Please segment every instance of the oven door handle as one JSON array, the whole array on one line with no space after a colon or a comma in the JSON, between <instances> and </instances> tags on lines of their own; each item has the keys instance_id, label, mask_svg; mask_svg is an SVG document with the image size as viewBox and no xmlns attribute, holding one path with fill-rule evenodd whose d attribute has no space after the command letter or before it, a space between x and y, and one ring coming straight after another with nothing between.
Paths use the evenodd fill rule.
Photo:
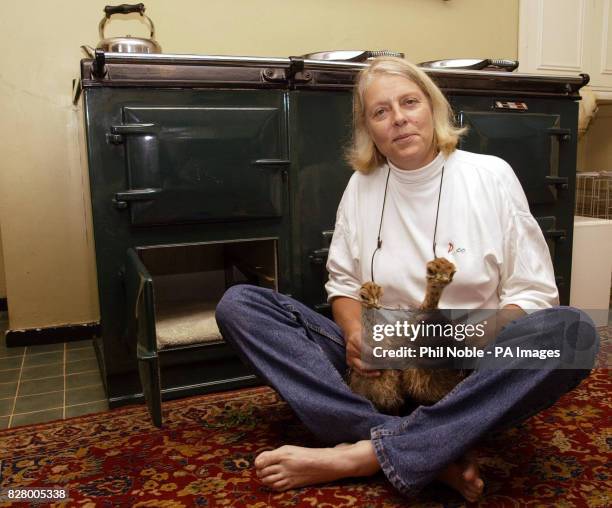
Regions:
<instances>
[{"instance_id":1,"label":"oven door handle","mask_svg":"<svg viewBox=\"0 0 612 508\"><path fill-rule=\"evenodd\" d=\"M571 139L571 135L572 133L570 129L566 128L548 128L547 131L549 136L554 136L558 137L561 141L568 141Z\"/></svg>"},{"instance_id":2,"label":"oven door handle","mask_svg":"<svg viewBox=\"0 0 612 508\"><path fill-rule=\"evenodd\" d=\"M572 139L572 133L571 129L565 128L553 127L546 130L551 139L550 150L550 161L556 160L557 169L556 171L557 175L548 175L544 177L547 185L551 186L551 191L554 199L556 202L559 198L558 193L563 190L567 190L569 187L568 177L558 176L559 172L561 172L562 146ZM557 137L556 149L553 147L552 138ZM556 154L552 151L555 150Z\"/></svg>"},{"instance_id":3,"label":"oven door handle","mask_svg":"<svg viewBox=\"0 0 612 508\"><path fill-rule=\"evenodd\" d=\"M157 125L153 123L135 123L131 124L127 124L115 125L111 126L111 134L154 134L159 130Z\"/></svg>"},{"instance_id":4,"label":"oven door handle","mask_svg":"<svg viewBox=\"0 0 612 508\"><path fill-rule=\"evenodd\" d=\"M110 133L107 134L108 141L113 144L122 144L124 141L124 136L129 135L153 135L159 133L159 125L152 123L133 123L131 124L112 125L110 128Z\"/></svg>"},{"instance_id":5,"label":"oven door handle","mask_svg":"<svg viewBox=\"0 0 612 508\"><path fill-rule=\"evenodd\" d=\"M558 188L565 189L563 190L568 189L569 186L568 181L568 177L553 176L547 175L549 176L545 176L546 183L549 185L553 185Z\"/></svg>"},{"instance_id":6,"label":"oven door handle","mask_svg":"<svg viewBox=\"0 0 612 508\"><path fill-rule=\"evenodd\" d=\"M317 249L311 252L309 259L312 264L325 264L329 253L329 248L320 248L322 249Z\"/></svg>"},{"instance_id":7,"label":"oven door handle","mask_svg":"<svg viewBox=\"0 0 612 508\"><path fill-rule=\"evenodd\" d=\"M119 209L125 209L129 202L140 201L152 201L162 193L162 189L158 188L144 188L142 189L134 189L115 193L113 201L114 206Z\"/></svg>"},{"instance_id":8,"label":"oven door handle","mask_svg":"<svg viewBox=\"0 0 612 508\"><path fill-rule=\"evenodd\" d=\"M286 166L290 165L291 161L286 159L257 159L259 160L252 161L252 164L259 166Z\"/></svg>"},{"instance_id":9,"label":"oven door handle","mask_svg":"<svg viewBox=\"0 0 612 508\"><path fill-rule=\"evenodd\" d=\"M556 229L551 229L543 231L543 234L545 238L549 238L555 241L556 242L562 242L566 240L567 238L567 232L566 230Z\"/></svg>"}]
</instances>

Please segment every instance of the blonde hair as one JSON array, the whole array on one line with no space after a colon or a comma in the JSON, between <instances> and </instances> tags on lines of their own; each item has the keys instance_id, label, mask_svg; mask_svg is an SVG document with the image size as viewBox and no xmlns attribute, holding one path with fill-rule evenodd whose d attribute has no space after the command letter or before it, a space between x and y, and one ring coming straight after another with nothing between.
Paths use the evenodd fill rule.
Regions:
<instances>
[{"instance_id":1,"label":"blonde hair","mask_svg":"<svg viewBox=\"0 0 612 508\"><path fill-rule=\"evenodd\" d=\"M361 70L357 77L353 93L353 137L351 146L346 150L346 158L349 164L357 171L367 173L380 166L386 162L386 157L378 150L369 133L366 124L364 96L367 88L376 77L384 75L393 75L405 77L417 85L429 100L433 118L434 136L433 140L438 150L448 155L456 149L460 136L466 132L468 128L458 128L455 124L452 110L446 98L437 86L427 74L415 65L403 59L395 57L380 57L373 60L369 66Z\"/></svg>"}]
</instances>

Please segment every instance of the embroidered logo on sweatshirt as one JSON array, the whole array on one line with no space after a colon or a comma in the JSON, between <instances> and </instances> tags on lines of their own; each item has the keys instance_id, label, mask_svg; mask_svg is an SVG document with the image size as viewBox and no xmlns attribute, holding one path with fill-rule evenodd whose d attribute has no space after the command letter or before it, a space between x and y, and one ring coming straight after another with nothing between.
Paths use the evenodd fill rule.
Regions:
<instances>
[{"instance_id":1,"label":"embroidered logo on sweatshirt","mask_svg":"<svg viewBox=\"0 0 612 508\"><path fill-rule=\"evenodd\" d=\"M454 252L458 254L461 253L465 253L466 251L466 249L462 247L459 247L455 248L454 244L451 242L448 243L448 248L447 253L451 253Z\"/></svg>"}]
</instances>

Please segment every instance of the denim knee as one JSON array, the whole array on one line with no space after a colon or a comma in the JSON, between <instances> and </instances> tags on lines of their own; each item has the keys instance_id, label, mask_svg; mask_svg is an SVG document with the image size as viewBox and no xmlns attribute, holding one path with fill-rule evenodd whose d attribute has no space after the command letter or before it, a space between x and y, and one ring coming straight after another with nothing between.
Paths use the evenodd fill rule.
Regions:
<instances>
[{"instance_id":1,"label":"denim knee","mask_svg":"<svg viewBox=\"0 0 612 508\"><path fill-rule=\"evenodd\" d=\"M263 288L247 284L238 284L227 289L218 303L215 312L215 316L217 323L222 324L235 320L236 316L243 315L247 309L251 306Z\"/></svg>"},{"instance_id":2,"label":"denim knee","mask_svg":"<svg viewBox=\"0 0 612 508\"><path fill-rule=\"evenodd\" d=\"M563 330L563 336L556 336L555 339L559 341L559 346L569 353L573 352L576 357L581 359L577 363L576 367L580 369L590 369L593 367L599 346L599 337L595 325L589 315L580 309L572 307L563 306L553 308L548 310L551 327L558 327Z\"/></svg>"},{"instance_id":3,"label":"denim knee","mask_svg":"<svg viewBox=\"0 0 612 508\"><path fill-rule=\"evenodd\" d=\"M543 368L578 370L585 370L587 374L593 367L596 358L599 345L599 339L595 325L589 316L583 311L574 307L560 306L538 311L512 322L506 326L496 340L499 345L514 345L527 349L547 349L561 352L559 356L549 359L540 365Z\"/></svg>"},{"instance_id":4,"label":"denim knee","mask_svg":"<svg viewBox=\"0 0 612 508\"><path fill-rule=\"evenodd\" d=\"M577 308L566 306L558 306L535 312L514 321L504 328L499 337L501 341L507 338L511 338L517 335L528 335L541 332L545 333L555 329L563 332L550 337L560 344L568 342L574 346L583 349L589 348L593 343L598 341L596 327L588 314Z\"/></svg>"},{"instance_id":5,"label":"denim knee","mask_svg":"<svg viewBox=\"0 0 612 508\"><path fill-rule=\"evenodd\" d=\"M578 384L582 379L586 378L595 364L599 347L599 336L595 325L589 315L580 309L572 307L557 307L549 310L563 327L563 336L556 338L560 341L559 345L563 352L563 368L571 371L575 377L575 383Z\"/></svg>"}]
</instances>

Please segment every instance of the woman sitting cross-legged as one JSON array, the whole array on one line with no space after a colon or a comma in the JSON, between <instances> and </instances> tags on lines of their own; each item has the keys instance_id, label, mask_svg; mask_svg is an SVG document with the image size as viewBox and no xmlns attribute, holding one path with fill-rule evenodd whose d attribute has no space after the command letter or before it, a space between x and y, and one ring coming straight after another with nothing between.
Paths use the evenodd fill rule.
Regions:
<instances>
[{"instance_id":1,"label":"woman sitting cross-legged","mask_svg":"<svg viewBox=\"0 0 612 508\"><path fill-rule=\"evenodd\" d=\"M504 369L476 369L436 404L419 406L404 417L379 413L368 400L352 391L344 380L349 367L364 376L378 377L381 371L371 370L361 359L361 319L360 286L376 274L376 282L384 289L381 305L408 309L418 307L424 296L426 263L441 254L456 266L456 274L439 302L441 309L513 309L520 316L505 326L496 340L555 350L569 344L578 350L594 349L599 339L590 319L580 310L560 306L549 252L539 226L531 214L523 191L511 167L500 158L461 151L456 148L462 130L454 126L451 108L442 93L424 72L402 59L378 58L361 72L354 90L354 136L349 158L355 170L339 205L327 266L329 277L326 287L334 318L330 320L288 296L266 289L247 285L231 286L217 306L216 319L224 338L284 398L304 424L327 448L287 446L261 453L254 462L259 479L272 489L283 490L345 478L372 475L381 470L396 490L411 496L434 480L443 481L471 502L481 495L485 484L471 450L485 434L519 423L552 404L588 376L592 363L571 370L552 360L543 369L526 369L522 358L509 359Z\"/></svg>"}]
</instances>

